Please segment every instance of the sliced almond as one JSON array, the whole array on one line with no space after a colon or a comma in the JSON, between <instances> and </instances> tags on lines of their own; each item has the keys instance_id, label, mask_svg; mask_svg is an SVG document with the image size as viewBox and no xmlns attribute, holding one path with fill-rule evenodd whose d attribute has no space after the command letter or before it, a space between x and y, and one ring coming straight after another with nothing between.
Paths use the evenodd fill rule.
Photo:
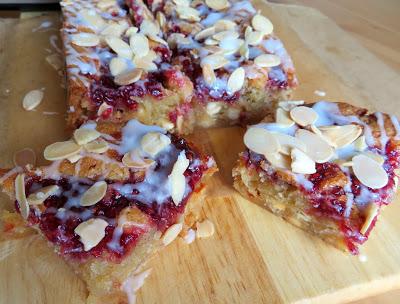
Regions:
<instances>
[{"instance_id":1,"label":"sliced almond","mask_svg":"<svg viewBox=\"0 0 400 304\"><path fill-rule=\"evenodd\" d=\"M145 59L145 57L135 57L134 59L134 63L137 69L141 69L147 71L147 72L156 71L157 69L157 65L150 60L149 59Z\"/></svg>"},{"instance_id":2,"label":"sliced almond","mask_svg":"<svg viewBox=\"0 0 400 304\"><path fill-rule=\"evenodd\" d=\"M149 132L142 137L141 142L141 146L142 150L149 154L152 157L156 157L158 153L159 153L163 150L168 146L170 145L171 141L169 137L168 136L158 132Z\"/></svg>"},{"instance_id":3,"label":"sliced almond","mask_svg":"<svg viewBox=\"0 0 400 304\"><path fill-rule=\"evenodd\" d=\"M109 148L109 146L107 142L106 141L102 139L97 139L99 140L94 140L84 145L85 150L90 153L94 153L101 154L106 152Z\"/></svg>"},{"instance_id":4,"label":"sliced almond","mask_svg":"<svg viewBox=\"0 0 400 304\"><path fill-rule=\"evenodd\" d=\"M42 90L32 90L25 95L23 101L23 108L28 111L30 111L36 108L41 102L43 98L44 94Z\"/></svg>"},{"instance_id":5,"label":"sliced almond","mask_svg":"<svg viewBox=\"0 0 400 304\"><path fill-rule=\"evenodd\" d=\"M139 170L146 169L153 165L155 162L154 160L145 158L143 155L142 156L139 149L135 149L135 150L128 152L124 155L122 159L122 163L126 166L130 168L137 169Z\"/></svg>"},{"instance_id":6,"label":"sliced almond","mask_svg":"<svg viewBox=\"0 0 400 304\"><path fill-rule=\"evenodd\" d=\"M102 135L97 130L93 129L83 128L79 128L74 131L74 138L75 142L79 145L84 145L100 137Z\"/></svg>"},{"instance_id":7,"label":"sliced almond","mask_svg":"<svg viewBox=\"0 0 400 304\"><path fill-rule=\"evenodd\" d=\"M70 35L72 43L78 46L87 47L92 47L96 46L100 43L100 39L98 35L90 33L77 33L79 34L74 34Z\"/></svg>"},{"instance_id":8,"label":"sliced almond","mask_svg":"<svg viewBox=\"0 0 400 304\"><path fill-rule=\"evenodd\" d=\"M162 237L162 241L164 245L165 246L169 245L172 241L174 241L182 230L183 226L183 224L181 223L178 223L171 225L164 233Z\"/></svg>"},{"instance_id":9,"label":"sliced almond","mask_svg":"<svg viewBox=\"0 0 400 304\"><path fill-rule=\"evenodd\" d=\"M370 202L365 211L366 212L366 216L365 221L360 231L361 234L365 235L372 223L376 216L378 215L379 211L379 207L376 203L372 202Z\"/></svg>"},{"instance_id":10,"label":"sliced almond","mask_svg":"<svg viewBox=\"0 0 400 304\"><path fill-rule=\"evenodd\" d=\"M74 154L76 155L73 155L67 158L67 160L71 163L75 163L79 161L83 156L79 154Z\"/></svg>"},{"instance_id":11,"label":"sliced almond","mask_svg":"<svg viewBox=\"0 0 400 304\"><path fill-rule=\"evenodd\" d=\"M193 8L188 6L177 6L176 9L180 19L181 19L198 22L199 20L200 22L200 12Z\"/></svg>"},{"instance_id":12,"label":"sliced almond","mask_svg":"<svg viewBox=\"0 0 400 304\"><path fill-rule=\"evenodd\" d=\"M80 146L73 141L71 139L70 141L58 142L52 144L46 147L44 151L44 158L47 160L53 161L67 158L79 153L81 150L81 146Z\"/></svg>"},{"instance_id":13,"label":"sliced almond","mask_svg":"<svg viewBox=\"0 0 400 304\"><path fill-rule=\"evenodd\" d=\"M362 153L364 155L369 157L374 160L381 165L383 165L385 161L385 158L384 157L380 155L369 151L366 151Z\"/></svg>"},{"instance_id":14,"label":"sliced almond","mask_svg":"<svg viewBox=\"0 0 400 304\"><path fill-rule=\"evenodd\" d=\"M354 142L354 146L356 150L360 152L365 150L368 146L366 143L366 139L364 135L359 136Z\"/></svg>"},{"instance_id":15,"label":"sliced almond","mask_svg":"<svg viewBox=\"0 0 400 304\"><path fill-rule=\"evenodd\" d=\"M214 10L218 11L230 7L230 3L226 0L207 0L205 1L207 5L207 6Z\"/></svg>"},{"instance_id":16,"label":"sliced almond","mask_svg":"<svg viewBox=\"0 0 400 304\"><path fill-rule=\"evenodd\" d=\"M303 142L296 138L292 136L282 133L274 133L275 138L278 140L280 146L279 151L279 152L284 154L286 155L290 155L292 149L295 148L300 149L298 150L306 151L306 146Z\"/></svg>"},{"instance_id":17,"label":"sliced almond","mask_svg":"<svg viewBox=\"0 0 400 304\"><path fill-rule=\"evenodd\" d=\"M296 123L290 118L289 113L281 108L277 108L276 113L276 123L281 125L287 127L287 128L292 126Z\"/></svg>"},{"instance_id":18,"label":"sliced almond","mask_svg":"<svg viewBox=\"0 0 400 304\"><path fill-rule=\"evenodd\" d=\"M347 125L337 126L323 126L319 127L323 137L328 139L328 142L333 143L335 148L341 148L346 146L352 143L361 135L362 131L362 127L358 125L352 124Z\"/></svg>"},{"instance_id":19,"label":"sliced almond","mask_svg":"<svg viewBox=\"0 0 400 304\"><path fill-rule=\"evenodd\" d=\"M265 35L268 35L272 33L273 31L273 25L271 21L267 18L259 14L257 14L252 18L252 22L251 22L254 29L261 32Z\"/></svg>"},{"instance_id":20,"label":"sliced almond","mask_svg":"<svg viewBox=\"0 0 400 304\"><path fill-rule=\"evenodd\" d=\"M101 31L101 35L104 36L114 36L119 38L127 28L129 26L127 25L116 23L110 23L105 29Z\"/></svg>"},{"instance_id":21,"label":"sliced almond","mask_svg":"<svg viewBox=\"0 0 400 304\"><path fill-rule=\"evenodd\" d=\"M294 173L307 174L312 174L316 172L316 168L315 163L309 156L300 150L296 148L295 148L291 150L291 160L292 158L291 168Z\"/></svg>"},{"instance_id":22,"label":"sliced almond","mask_svg":"<svg viewBox=\"0 0 400 304\"><path fill-rule=\"evenodd\" d=\"M125 35L129 37L133 34L137 33L138 32L138 28L136 27L130 27L125 31Z\"/></svg>"},{"instance_id":23,"label":"sliced almond","mask_svg":"<svg viewBox=\"0 0 400 304\"><path fill-rule=\"evenodd\" d=\"M236 23L230 20L224 19L220 19L222 20L218 20L214 25L215 29L215 31L219 32L222 31L230 30L234 30L237 25Z\"/></svg>"},{"instance_id":24,"label":"sliced almond","mask_svg":"<svg viewBox=\"0 0 400 304\"><path fill-rule=\"evenodd\" d=\"M115 57L110 60L109 66L111 74L111 75L115 76L123 73L127 71L129 67L126 59L121 57Z\"/></svg>"},{"instance_id":25,"label":"sliced almond","mask_svg":"<svg viewBox=\"0 0 400 304\"><path fill-rule=\"evenodd\" d=\"M183 45L190 44L191 42L191 40L181 33L173 33L168 37L167 41L170 48L175 48L179 45Z\"/></svg>"},{"instance_id":26,"label":"sliced almond","mask_svg":"<svg viewBox=\"0 0 400 304\"><path fill-rule=\"evenodd\" d=\"M299 106L294 108L290 111L290 115L291 119L301 126L306 126L314 124L317 121L318 117L318 113L314 110L311 108L303 106Z\"/></svg>"},{"instance_id":27,"label":"sliced almond","mask_svg":"<svg viewBox=\"0 0 400 304\"><path fill-rule=\"evenodd\" d=\"M254 60L254 62L257 66L262 67L268 67L266 68L278 66L282 63L281 62L280 57L277 56L272 54L264 54L257 56Z\"/></svg>"},{"instance_id":28,"label":"sliced almond","mask_svg":"<svg viewBox=\"0 0 400 304\"><path fill-rule=\"evenodd\" d=\"M29 215L29 211L30 211L28 202L26 197L25 190L25 173L20 173L22 174L18 174L15 180L15 197L18 202L20 210L21 216L25 219L27 219Z\"/></svg>"},{"instance_id":29,"label":"sliced almond","mask_svg":"<svg viewBox=\"0 0 400 304\"><path fill-rule=\"evenodd\" d=\"M100 106L97 113L98 116L102 116L107 111L111 109L111 111L113 107L109 105L105 102L103 102Z\"/></svg>"},{"instance_id":30,"label":"sliced almond","mask_svg":"<svg viewBox=\"0 0 400 304\"><path fill-rule=\"evenodd\" d=\"M239 33L237 31L230 30L226 31L218 32L211 37L216 40L220 41L224 39L231 38L231 39L235 39L239 38Z\"/></svg>"},{"instance_id":31,"label":"sliced almond","mask_svg":"<svg viewBox=\"0 0 400 304\"><path fill-rule=\"evenodd\" d=\"M243 67L240 67L235 69L228 79L227 86L228 92L232 94L238 91L243 87L245 78L245 71Z\"/></svg>"},{"instance_id":32,"label":"sliced almond","mask_svg":"<svg viewBox=\"0 0 400 304\"><path fill-rule=\"evenodd\" d=\"M245 42L241 39L233 38L224 38L226 39L222 39L219 44L220 47L223 51L225 56L226 55L231 55L237 52L243 44Z\"/></svg>"},{"instance_id":33,"label":"sliced almond","mask_svg":"<svg viewBox=\"0 0 400 304\"><path fill-rule=\"evenodd\" d=\"M259 44L260 44L263 39L263 33L259 31L251 31L247 36L245 41L250 45L255 46Z\"/></svg>"},{"instance_id":34,"label":"sliced almond","mask_svg":"<svg viewBox=\"0 0 400 304\"><path fill-rule=\"evenodd\" d=\"M99 181L95 183L82 195L82 196L80 200L80 205L83 206L90 206L94 205L103 199L106 193L107 189L107 183L104 181Z\"/></svg>"},{"instance_id":35,"label":"sliced almond","mask_svg":"<svg viewBox=\"0 0 400 304\"><path fill-rule=\"evenodd\" d=\"M210 64L204 64L202 68L203 76L204 80L208 86L212 86L215 82L216 80L216 76L213 69Z\"/></svg>"},{"instance_id":36,"label":"sliced almond","mask_svg":"<svg viewBox=\"0 0 400 304\"><path fill-rule=\"evenodd\" d=\"M83 243L85 252L90 250L99 244L105 235L105 230L108 224L104 219L97 218L93 218L81 223L75 228L74 232L80 237L80 241Z\"/></svg>"},{"instance_id":37,"label":"sliced almond","mask_svg":"<svg viewBox=\"0 0 400 304\"><path fill-rule=\"evenodd\" d=\"M352 162L353 160L353 171L355 175L360 181L361 183L370 188L375 189L379 189L387 185L388 181L388 176L382 165L381 165L373 159L365 155L360 154L353 157Z\"/></svg>"},{"instance_id":38,"label":"sliced almond","mask_svg":"<svg viewBox=\"0 0 400 304\"><path fill-rule=\"evenodd\" d=\"M148 36L150 40L151 40L158 43L162 44L166 46L168 46L168 42L163 39L160 37L156 35L151 35L149 34Z\"/></svg>"},{"instance_id":39,"label":"sliced almond","mask_svg":"<svg viewBox=\"0 0 400 304\"><path fill-rule=\"evenodd\" d=\"M278 106L286 111L290 112L292 109L296 107L304 104L304 102L303 100L299 100L297 101L280 101L278 104Z\"/></svg>"},{"instance_id":40,"label":"sliced almond","mask_svg":"<svg viewBox=\"0 0 400 304\"><path fill-rule=\"evenodd\" d=\"M250 127L246 132L244 136L244 143L248 149L256 153L264 155L270 153L276 153L280 150L280 145L274 133L272 133L264 129L255 127Z\"/></svg>"},{"instance_id":41,"label":"sliced almond","mask_svg":"<svg viewBox=\"0 0 400 304\"><path fill-rule=\"evenodd\" d=\"M150 48L149 47L149 42L146 36L140 33L136 33L131 35L129 41L132 50L135 56L140 57L146 56L149 52Z\"/></svg>"},{"instance_id":42,"label":"sliced almond","mask_svg":"<svg viewBox=\"0 0 400 304\"><path fill-rule=\"evenodd\" d=\"M215 227L213 223L213 222L208 219L205 220L200 222L197 222L196 225L196 234L197 238L207 238L212 236L215 232Z\"/></svg>"},{"instance_id":43,"label":"sliced almond","mask_svg":"<svg viewBox=\"0 0 400 304\"><path fill-rule=\"evenodd\" d=\"M102 0L100 1L96 4L98 8L101 8L99 9L104 10L113 6L117 4L116 1L117 0Z\"/></svg>"},{"instance_id":44,"label":"sliced almond","mask_svg":"<svg viewBox=\"0 0 400 304\"><path fill-rule=\"evenodd\" d=\"M143 71L143 70L138 68L131 71L126 72L118 75L114 78L114 82L119 85L123 86L124 85L128 85L137 82L141 78Z\"/></svg>"},{"instance_id":45,"label":"sliced almond","mask_svg":"<svg viewBox=\"0 0 400 304\"><path fill-rule=\"evenodd\" d=\"M220 42L216 40L211 38L207 38L204 42L205 45L218 45L219 43Z\"/></svg>"},{"instance_id":46,"label":"sliced almond","mask_svg":"<svg viewBox=\"0 0 400 304\"><path fill-rule=\"evenodd\" d=\"M327 142L317 135L307 130L303 129L298 129L296 133L295 137L301 141L306 145L306 152L309 157L318 163L323 163L329 161L334 155L334 150Z\"/></svg>"},{"instance_id":47,"label":"sliced almond","mask_svg":"<svg viewBox=\"0 0 400 304\"><path fill-rule=\"evenodd\" d=\"M253 32L253 28L251 26L247 26L245 29L244 36L246 40L250 34L251 33Z\"/></svg>"},{"instance_id":48,"label":"sliced almond","mask_svg":"<svg viewBox=\"0 0 400 304\"><path fill-rule=\"evenodd\" d=\"M97 31L98 31L105 27L106 25L106 21L93 9L84 9L79 12L81 19L80 21L86 23L85 25L87 25L91 28Z\"/></svg>"},{"instance_id":49,"label":"sliced almond","mask_svg":"<svg viewBox=\"0 0 400 304\"><path fill-rule=\"evenodd\" d=\"M222 107L221 103L217 102L209 102L206 107L206 111L208 115L213 116L217 114L221 111Z\"/></svg>"},{"instance_id":50,"label":"sliced almond","mask_svg":"<svg viewBox=\"0 0 400 304\"><path fill-rule=\"evenodd\" d=\"M106 42L111 49L120 56L124 58L131 59L133 55L133 52L129 44L128 44L120 38L112 36L109 36L105 38Z\"/></svg>"},{"instance_id":51,"label":"sliced almond","mask_svg":"<svg viewBox=\"0 0 400 304\"><path fill-rule=\"evenodd\" d=\"M243 43L239 50L240 55L246 60L250 59L249 58L250 51L248 46L245 42L244 45Z\"/></svg>"},{"instance_id":52,"label":"sliced almond","mask_svg":"<svg viewBox=\"0 0 400 304\"><path fill-rule=\"evenodd\" d=\"M190 6L191 2L191 0L173 0L174 3L178 6Z\"/></svg>"},{"instance_id":53,"label":"sliced almond","mask_svg":"<svg viewBox=\"0 0 400 304\"><path fill-rule=\"evenodd\" d=\"M41 204L49 197L55 194L59 190L59 186L55 185L51 185L40 189L33 193L29 195L28 200L29 205L37 205Z\"/></svg>"},{"instance_id":54,"label":"sliced almond","mask_svg":"<svg viewBox=\"0 0 400 304\"><path fill-rule=\"evenodd\" d=\"M273 167L281 169L285 169L290 170L291 168L291 158L288 156L281 153L268 153L264 154L265 157L268 161Z\"/></svg>"},{"instance_id":55,"label":"sliced almond","mask_svg":"<svg viewBox=\"0 0 400 304\"><path fill-rule=\"evenodd\" d=\"M160 11L158 11L156 15L156 18L158 23L161 28L163 28L166 23L166 18L164 14Z\"/></svg>"},{"instance_id":56,"label":"sliced almond","mask_svg":"<svg viewBox=\"0 0 400 304\"><path fill-rule=\"evenodd\" d=\"M186 184L186 180L184 174L189 165L189 161L186 157L184 150L179 155L168 178L170 184L171 190L171 196L174 204L178 206L181 202L184 196L185 192Z\"/></svg>"},{"instance_id":57,"label":"sliced almond","mask_svg":"<svg viewBox=\"0 0 400 304\"><path fill-rule=\"evenodd\" d=\"M201 62L201 66L205 66L203 65L208 64L215 70L221 68L230 62L223 56L218 54L213 54L203 58Z\"/></svg>"},{"instance_id":58,"label":"sliced almond","mask_svg":"<svg viewBox=\"0 0 400 304\"><path fill-rule=\"evenodd\" d=\"M159 34L160 30L160 28L158 24L147 19L144 19L140 25L140 33L144 35L150 35L155 36Z\"/></svg>"},{"instance_id":59,"label":"sliced almond","mask_svg":"<svg viewBox=\"0 0 400 304\"><path fill-rule=\"evenodd\" d=\"M211 36L214 34L215 34L215 27L213 26L211 27L209 27L197 33L194 38L196 39L194 40L202 40Z\"/></svg>"}]
</instances>

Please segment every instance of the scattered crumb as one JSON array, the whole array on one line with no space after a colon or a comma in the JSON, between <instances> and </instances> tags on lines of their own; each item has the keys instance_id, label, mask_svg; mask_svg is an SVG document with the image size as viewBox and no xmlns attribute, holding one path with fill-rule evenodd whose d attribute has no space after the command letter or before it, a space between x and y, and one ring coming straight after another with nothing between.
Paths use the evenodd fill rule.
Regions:
<instances>
[{"instance_id":1,"label":"scattered crumb","mask_svg":"<svg viewBox=\"0 0 400 304\"><path fill-rule=\"evenodd\" d=\"M196 231L197 238L205 238L209 237L213 235L215 231L215 228L213 222L208 219L206 219L202 222L198 222L196 223L196 227L197 233Z\"/></svg>"},{"instance_id":2,"label":"scattered crumb","mask_svg":"<svg viewBox=\"0 0 400 304\"><path fill-rule=\"evenodd\" d=\"M59 115L59 113L57 112L46 111L42 112L44 115Z\"/></svg>"},{"instance_id":3,"label":"scattered crumb","mask_svg":"<svg viewBox=\"0 0 400 304\"><path fill-rule=\"evenodd\" d=\"M314 93L315 95L323 97L326 96L326 92L321 90L315 90Z\"/></svg>"},{"instance_id":4,"label":"scattered crumb","mask_svg":"<svg viewBox=\"0 0 400 304\"><path fill-rule=\"evenodd\" d=\"M30 111L34 110L41 102L44 96L43 90L45 89L43 88L39 90L33 90L27 93L24 98L23 101L23 107L25 110Z\"/></svg>"}]
</instances>

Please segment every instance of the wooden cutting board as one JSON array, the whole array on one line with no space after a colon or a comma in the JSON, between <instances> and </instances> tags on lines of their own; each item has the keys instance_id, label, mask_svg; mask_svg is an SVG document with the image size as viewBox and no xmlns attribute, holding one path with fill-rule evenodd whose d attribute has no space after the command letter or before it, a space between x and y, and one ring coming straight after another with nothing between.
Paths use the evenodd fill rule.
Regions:
<instances>
[{"instance_id":1,"label":"wooden cutting board","mask_svg":"<svg viewBox=\"0 0 400 304\"><path fill-rule=\"evenodd\" d=\"M397 215L400 211L399 198L385 210L363 251L364 263L357 257L349 256L290 225L237 195L231 187L230 172L239 151L243 148L241 138L243 131L239 128L227 128L200 132L195 136L199 144L214 154L221 171L210 183L203 211L216 225L216 233L212 238L197 240L189 246L178 240L157 255L150 263L152 273L138 294L138 303L340 303L400 287L400 222ZM44 61L47 55L57 53L59 20L59 14L21 20L0 20L0 167L12 166L12 156L15 151L27 147L33 148L40 157L38 163L44 163L41 154L47 144L69 137L64 129L65 91L60 85L62 77ZM278 34L284 41L296 65L301 85L294 98L314 101L322 98L314 94L315 90L326 91L326 100L344 100L360 105L400 115L399 100L400 77L353 40L328 19L314 10L292 6L268 5L261 1L255 1L255 5L271 18ZM20 239L0 242L0 303L46 303L84 303L86 292L84 285L58 256L48 250L46 242L33 235ZM28 90L45 87L45 99L35 112L25 112L21 106L22 99ZM5 208L10 208L9 200L0 195L0 205ZM52 21L50 28L36 30L44 21Z\"/></svg>"}]
</instances>

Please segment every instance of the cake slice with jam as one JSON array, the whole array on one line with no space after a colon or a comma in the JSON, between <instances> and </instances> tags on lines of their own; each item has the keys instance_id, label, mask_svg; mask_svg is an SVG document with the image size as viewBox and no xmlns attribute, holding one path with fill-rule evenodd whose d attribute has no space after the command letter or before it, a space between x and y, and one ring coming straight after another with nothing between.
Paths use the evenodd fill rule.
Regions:
<instances>
[{"instance_id":1,"label":"cake slice with jam","mask_svg":"<svg viewBox=\"0 0 400 304\"><path fill-rule=\"evenodd\" d=\"M73 139L49 145L44 151L44 157L53 162L47 166L32 168L28 166L24 168L18 167L11 170L0 170L0 181L2 188L15 202L15 209L25 220L27 225L36 229L44 237L60 256L66 260L87 284L89 292L88 303L125 303L127 298L125 291L133 289L134 279L132 275L139 272L154 252L173 241L182 231L193 225L197 218L201 204L199 199L205 178L211 175L216 169L213 158L202 154L182 139L168 133L160 127L144 125L135 120L131 120L123 127L113 124L88 122L75 131ZM10 227L17 223L6 223Z\"/></svg>"},{"instance_id":2,"label":"cake slice with jam","mask_svg":"<svg viewBox=\"0 0 400 304\"><path fill-rule=\"evenodd\" d=\"M300 101L279 102L275 115L267 116L263 122L249 127L244 136L244 142L247 149L241 153L236 166L233 170L234 186L241 194L295 225L318 236L324 240L343 250L357 254L359 245L367 240L383 208L391 202L397 187L398 178L395 171L400 167L400 126L396 117L378 112L370 114L367 110L344 103L319 102L305 105Z\"/></svg>"}]
</instances>

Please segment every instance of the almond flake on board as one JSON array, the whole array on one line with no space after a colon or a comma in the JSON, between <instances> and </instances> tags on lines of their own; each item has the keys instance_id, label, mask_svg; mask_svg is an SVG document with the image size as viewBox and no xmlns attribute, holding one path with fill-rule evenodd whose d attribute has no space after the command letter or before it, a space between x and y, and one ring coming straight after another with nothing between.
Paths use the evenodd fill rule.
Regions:
<instances>
[{"instance_id":1,"label":"almond flake on board","mask_svg":"<svg viewBox=\"0 0 400 304\"><path fill-rule=\"evenodd\" d=\"M261 67L268 67L266 68L278 66L282 63L281 62L280 57L276 56L278 55L268 54L263 54L258 56L254 59L254 63L258 66Z\"/></svg>"},{"instance_id":2,"label":"almond flake on board","mask_svg":"<svg viewBox=\"0 0 400 304\"><path fill-rule=\"evenodd\" d=\"M293 126L295 123L290 117L288 112L281 108L277 108L276 111L276 119L275 119L277 124L287 127L287 128Z\"/></svg>"},{"instance_id":3,"label":"almond flake on board","mask_svg":"<svg viewBox=\"0 0 400 304\"><path fill-rule=\"evenodd\" d=\"M28 198L27 198L29 205L38 205L43 203L46 199L52 195L53 195L59 190L59 186L55 185L51 185L42 188L31 194L30 194Z\"/></svg>"},{"instance_id":4,"label":"almond flake on board","mask_svg":"<svg viewBox=\"0 0 400 304\"><path fill-rule=\"evenodd\" d=\"M170 244L170 243L174 241L182 230L183 226L183 224L181 223L178 223L171 225L164 233L162 237L162 241L165 247L166 246Z\"/></svg>"},{"instance_id":5,"label":"almond flake on board","mask_svg":"<svg viewBox=\"0 0 400 304\"><path fill-rule=\"evenodd\" d=\"M72 43L78 46L87 47L92 47L97 46L100 42L100 38L98 35L91 33L80 33L76 34L72 34L70 35Z\"/></svg>"},{"instance_id":6,"label":"almond flake on board","mask_svg":"<svg viewBox=\"0 0 400 304\"><path fill-rule=\"evenodd\" d=\"M137 82L141 78L143 71L142 69L138 69L139 68L120 74L119 74L114 78L114 82L117 84L122 86L131 84Z\"/></svg>"},{"instance_id":7,"label":"almond flake on board","mask_svg":"<svg viewBox=\"0 0 400 304\"><path fill-rule=\"evenodd\" d=\"M296 131L295 137L301 141L307 146L305 151L309 157L318 163L323 163L329 161L334 155L334 149L324 140L319 136L307 130L303 129L300 129Z\"/></svg>"},{"instance_id":8,"label":"almond flake on board","mask_svg":"<svg viewBox=\"0 0 400 304\"><path fill-rule=\"evenodd\" d=\"M139 149L135 149L135 150L125 153L125 154L122 159L122 163L126 166L130 168L138 169L139 170L146 169L153 165L155 162L154 160L145 158Z\"/></svg>"},{"instance_id":9,"label":"almond flake on board","mask_svg":"<svg viewBox=\"0 0 400 304\"><path fill-rule=\"evenodd\" d=\"M297 106L290 110L290 116L294 122L295 121L298 125L305 127L304 126L312 125L316 122L318 118L318 114L316 111L309 107L303 106Z\"/></svg>"},{"instance_id":10,"label":"almond flake on board","mask_svg":"<svg viewBox=\"0 0 400 304\"><path fill-rule=\"evenodd\" d=\"M152 157L156 157L158 153L165 149L166 147L170 145L171 141L171 139L166 135L159 132L149 132L142 137L141 142L141 146L142 150L149 154Z\"/></svg>"},{"instance_id":11,"label":"almond flake on board","mask_svg":"<svg viewBox=\"0 0 400 304\"><path fill-rule=\"evenodd\" d=\"M82 196L80 200L80 205L83 206L90 206L94 205L103 199L107 191L107 183L104 181L99 181L95 183L82 195Z\"/></svg>"},{"instance_id":12,"label":"almond flake on board","mask_svg":"<svg viewBox=\"0 0 400 304\"><path fill-rule=\"evenodd\" d=\"M238 67L240 68L236 68L229 77L228 79L227 86L228 92L232 94L238 91L243 87L245 78L245 71L243 67Z\"/></svg>"},{"instance_id":13,"label":"almond flake on board","mask_svg":"<svg viewBox=\"0 0 400 304\"><path fill-rule=\"evenodd\" d=\"M85 252L90 250L100 243L100 241L104 238L105 234L105 230L108 224L104 219L97 218L93 218L81 223L75 228L74 232L80 237L80 241L83 243Z\"/></svg>"},{"instance_id":14,"label":"almond flake on board","mask_svg":"<svg viewBox=\"0 0 400 304\"><path fill-rule=\"evenodd\" d=\"M205 1L207 5L207 6L214 10L219 11L224 9L230 7L230 3L226 0L207 0Z\"/></svg>"},{"instance_id":15,"label":"almond flake on board","mask_svg":"<svg viewBox=\"0 0 400 304\"><path fill-rule=\"evenodd\" d=\"M18 202L19 207L21 215L24 219L27 219L29 215L29 210L30 212L28 201L26 197L25 190L25 173L20 173L22 174L18 174L15 180L15 197Z\"/></svg>"},{"instance_id":16,"label":"almond flake on board","mask_svg":"<svg viewBox=\"0 0 400 304\"><path fill-rule=\"evenodd\" d=\"M350 125L332 126L323 126L319 127L323 137L328 139L328 142L333 143L335 148L341 148L346 146L354 142L361 134L363 130L361 126L354 124L348 124Z\"/></svg>"},{"instance_id":17,"label":"almond flake on board","mask_svg":"<svg viewBox=\"0 0 400 304\"><path fill-rule=\"evenodd\" d=\"M179 155L168 178L170 184L171 190L171 196L173 201L176 206L178 206L182 200L185 192L186 184L186 180L184 174L189 165L189 161L186 157L184 150Z\"/></svg>"},{"instance_id":18,"label":"almond flake on board","mask_svg":"<svg viewBox=\"0 0 400 304\"><path fill-rule=\"evenodd\" d=\"M362 228L360 229L360 233L364 235L368 230L374 219L378 214L379 212L379 207L376 203L372 202L370 202L365 211L366 215L365 221L363 224Z\"/></svg>"},{"instance_id":19,"label":"almond flake on board","mask_svg":"<svg viewBox=\"0 0 400 304\"><path fill-rule=\"evenodd\" d=\"M82 128L80 128L75 130L73 135L74 137L75 142L79 145L84 145L94 140L95 140L101 136L101 133L94 129Z\"/></svg>"},{"instance_id":20,"label":"almond flake on board","mask_svg":"<svg viewBox=\"0 0 400 304\"><path fill-rule=\"evenodd\" d=\"M273 31L273 25L271 21L267 18L259 14L256 14L252 19L251 23L254 29L261 32L265 35L268 35L272 33Z\"/></svg>"},{"instance_id":21,"label":"almond flake on board","mask_svg":"<svg viewBox=\"0 0 400 304\"><path fill-rule=\"evenodd\" d=\"M379 189L387 185L388 181L388 175L381 164L380 164L373 159L365 155L361 154L353 157L352 162L353 160L353 171L355 175L360 181L364 185L370 188L375 189Z\"/></svg>"},{"instance_id":22,"label":"almond flake on board","mask_svg":"<svg viewBox=\"0 0 400 304\"><path fill-rule=\"evenodd\" d=\"M108 152L109 147L108 143L105 140L101 139L96 139L98 140L94 140L84 145L85 150L90 153L94 153L101 154L106 152L107 150Z\"/></svg>"},{"instance_id":23,"label":"almond flake on board","mask_svg":"<svg viewBox=\"0 0 400 304\"><path fill-rule=\"evenodd\" d=\"M130 45L134 55L138 57L142 57L146 56L149 52L150 51L149 42L147 38L144 34L138 33L130 35L129 43Z\"/></svg>"},{"instance_id":24,"label":"almond flake on board","mask_svg":"<svg viewBox=\"0 0 400 304\"><path fill-rule=\"evenodd\" d=\"M44 151L44 159L52 161L59 160L67 158L79 153L81 151L82 147L71 140L67 141L54 143L46 147Z\"/></svg>"},{"instance_id":25,"label":"almond flake on board","mask_svg":"<svg viewBox=\"0 0 400 304\"><path fill-rule=\"evenodd\" d=\"M25 95L22 104L24 109L28 111L31 111L37 107L41 102L43 100L44 94L42 90L31 90Z\"/></svg>"},{"instance_id":26,"label":"almond flake on board","mask_svg":"<svg viewBox=\"0 0 400 304\"><path fill-rule=\"evenodd\" d=\"M215 232L215 227L213 223L213 222L208 219L205 219L204 221L196 223L196 234L197 238L207 238L212 236Z\"/></svg>"},{"instance_id":27,"label":"almond flake on board","mask_svg":"<svg viewBox=\"0 0 400 304\"><path fill-rule=\"evenodd\" d=\"M292 159L291 168L294 173L307 174L312 174L316 172L316 168L315 163L309 156L300 150L295 148L291 150L291 157Z\"/></svg>"},{"instance_id":28,"label":"almond flake on board","mask_svg":"<svg viewBox=\"0 0 400 304\"><path fill-rule=\"evenodd\" d=\"M133 52L129 44L124 41L120 38L112 36L107 36L105 39L106 42L111 49L120 56L127 59L131 59L133 55Z\"/></svg>"},{"instance_id":29,"label":"almond flake on board","mask_svg":"<svg viewBox=\"0 0 400 304\"><path fill-rule=\"evenodd\" d=\"M204 64L202 68L202 71L204 80L208 86L212 86L215 82L216 80L216 76L212 67L210 64Z\"/></svg>"},{"instance_id":30,"label":"almond flake on board","mask_svg":"<svg viewBox=\"0 0 400 304\"><path fill-rule=\"evenodd\" d=\"M276 135L264 129L255 127L250 127L246 132L244 136L244 143L248 149L256 153L263 155L267 153L276 153L280 150L280 145L277 139Z\"/></svg>"}]
</instances>

